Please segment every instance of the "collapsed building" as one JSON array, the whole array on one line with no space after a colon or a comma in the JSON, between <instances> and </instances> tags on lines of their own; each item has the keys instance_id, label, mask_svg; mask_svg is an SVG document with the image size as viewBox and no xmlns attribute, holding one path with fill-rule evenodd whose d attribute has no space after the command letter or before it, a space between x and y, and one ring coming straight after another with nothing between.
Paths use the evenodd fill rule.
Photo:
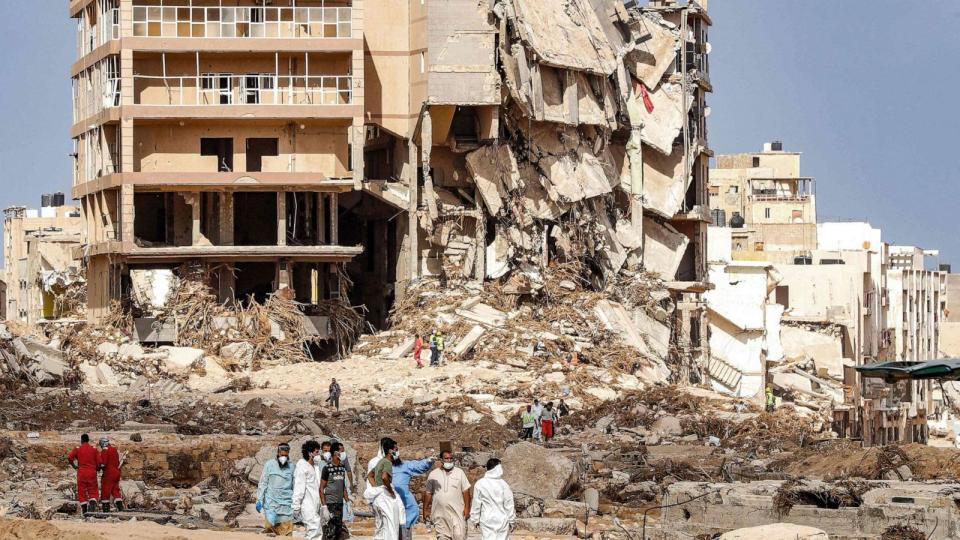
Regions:
<instances>
[{"instance_id":1,"label":"collapsed building","mask_svg":"<svg viewBox=\"0 0 960 540\"><path fill-rule=\"evenodd\" d=\"M740 354L731 362L729 348L711 347L711 378L716 389L730 393L743 389L727 386L764 365L765 380L779 392L833 419L834 429L840 435L863 439L868 446L898 442L926 442L928 434L927 417L938 413L939 402L930 381L901 382L892 386L878 379L863 378L854 367L881 361L924 361L939 358L940 324L946 309L946 273L924 269L924 260L931 252L908 246L893 246L883 241L881 230L862 222L817 222L814 180L800 173L800 153L784 150L782 142L767 143L761 152L718 156L716 168L711 171L710 204L714 225L709 229L713 239L711 265L741 266L760 265L775 273L763 300L751 303L753 309L767 304L765 325L755 321L752 335L743 328L737 336L740 347L751 338L756 345L749 355ZM743 313L744 294L728 298L720 295L720 284L710 314L720 314L735 308ZM719 315L711 317L712 342L728 321ZM715 281L725 286L727 276L719 274ZM748 280L737 278L738 287L747 287ZM741 391L741 397L758 397Z\"/></svg>"},{"instance_id":2,"label":"collapsed building","mask_svg":"<svg viewBox=\"0 0 960 540\"><path fill-rule=\"evenodd\" d=\"M4 209L4 253L5 267L1 277L6 286L2 319L34 324L44 320L72 316L81 316L84 308L84 278L79 262L73 259L73 250L83 243L83 224L79 208L65 205L64 193L43 194L41 208L11 207Z\"/></svg>"},{"instance_id":3,"label":"collapsed building","mask_svg":"<svg viewBox=\"0 0 960 540\"><path fill-rule=\"evenodd\" d=\"M651 275L663 281L673 297L671 355L694 367L707 348L705 304L708 159L706 94L710 92L707 32L711 22L703 3L660 1L642 7L605 1L565 0L538 2L457 0L396 6L383 0L327 2L305 0L261 6L251 0L228 8L209 1L151 3L145 0L72 1L70 11L79 26L78 61L74 66L74 138L77 149L73 195L82 202L89 243L80 254L88 267L90 320L103 321L118 302L154 308L186 262L207 264L221 303L260 300L283 288L301 305L315 306L336 300L363 307L366 322L376 329L387 327L389 314L411 285L423 280L522 280L521 292L543 280L541 272L555 262L578 260L588 269L584 279L601 289L622 273Z\"/></svg>"}]
</instances>

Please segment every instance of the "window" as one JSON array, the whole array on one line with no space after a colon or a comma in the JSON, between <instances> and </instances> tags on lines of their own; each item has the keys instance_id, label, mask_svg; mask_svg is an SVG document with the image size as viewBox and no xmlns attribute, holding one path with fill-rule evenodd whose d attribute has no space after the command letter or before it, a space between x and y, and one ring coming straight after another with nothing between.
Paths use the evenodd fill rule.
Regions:
<instances>
[{"instance_id":1,"label":"window","mask_svg":"<svg viewBox=\"0 0 960 540\"><path fill-rule=\"evenodd\" d=\"M205 73L201 75L201 89L204 93L205 103L209 103L225 105L233 103L233 94L231 86L232 75L228 73Z\"/></svg>"},{"instance_id":2,"label":"window","mask_svg":"<svg viewBox=\"0 0 960 540\"><path fill-rule=\"evenodd\" d=\"M728 189L728 193L731 194L738 194L739 192L739 186L734 185L730 185Z\"/></svg>"},{"instance_id":3,"label":"window","mask_svg":"<svg viewBox=\"0 0 960 540\"><path fill-rule=\"evenodd\" d=\"M424 52L420 52L420 73L425 73L425 56Z\"/></svg>"},{"instance_id":4,"label":"window","mask_svg":"<svg viewBox=\"0 0 960 540\"><path fill-rule=\"evenodd\" d=\"M760 167L760 157L755 155L752 159L752 166L755 168Z\"/></svg>"},{"instance_id":5,"label":"window","mask_svg":"<svg viewBox=\"0 0 960 540\"><path fill-rule=\"evenodd\" d=\"M771 218L771 209L768 207L764 209L764 212L765 218Z\"/></svg>"},{"instance_id":6,"label":"window","mask_svg":"<svg viewBox=\"0 0 960 540\"><path fill-rule=\"evenodd\" d=\"M243 97L243 103L248 104L257 104L261 103L261 91L266 90L273 90L274 86L274 76L267 74L251 74L243 77L243 88L241 94Z\"/></svg>"},{"instance_id":7,"label":"window","mask_svg":"<svg viewBox=\"0 0 960 540\"><path fill-rule=\"evenodd\" d=\"M231 172L233 169L233 138L201 138L201 147L200 152L202 156L217 156L217 172Z\"/></svg>"},{"instance_id":8,"label":"window","mask_svg":"<svg viewBox=\"0 0 960 540\"><path fill-rule=\"evenodd\" d=\"M775 295L776 303L784 307L784 309L789 309L789 286L777 286L775 290Z\"/></svg>"},{"instance_id":9,"label":"window","mask_svg":"<svg viewBox=\"0 0 960 540\"><path fill-rule=\"evenodd\" d=\"M246 141L246 170L249 172L262 172L262 158L265 156L278 156L278 138L248 138Z\"/></svg>"}]
</instances>

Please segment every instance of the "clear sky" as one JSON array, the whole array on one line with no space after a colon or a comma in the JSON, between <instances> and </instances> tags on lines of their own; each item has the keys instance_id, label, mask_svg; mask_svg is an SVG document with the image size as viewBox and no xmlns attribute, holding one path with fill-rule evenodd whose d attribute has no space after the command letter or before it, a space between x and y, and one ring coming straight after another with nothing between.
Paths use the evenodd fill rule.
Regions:
<instances>
[{"instance_id":1,"label":"clear sky","mask_svg":"<svg viewBox=\"0 0 960 540\"><path fill-rule=\"evenodd\" d=\"M960 120L955 97L960 87L960 2L953 0L843 0L710 0L713 94L709 101L712 111L708 126L710 143L717 153L758 151L765 140L782 139L786 149L803 152L802 173L816 178L820 219L868 220L883 230L885 241L941 249L941 261L960 265L960 234L953 218L960 202L957 159L960 154ZM18 7L0 20L0 78L0 207L15 205L38 206L42 192L64 191L69 194L71 166L69 67L75 56L75 25L67 16L66 0L33 0L16 3Z\"/></svg>"}]
</instances>

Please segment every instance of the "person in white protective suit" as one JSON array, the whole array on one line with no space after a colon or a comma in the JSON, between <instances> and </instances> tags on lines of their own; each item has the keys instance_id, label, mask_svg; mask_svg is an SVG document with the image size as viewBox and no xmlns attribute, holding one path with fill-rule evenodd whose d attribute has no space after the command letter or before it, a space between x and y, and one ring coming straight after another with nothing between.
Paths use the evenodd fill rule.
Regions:
<instances>
[{"instance_id":1,"label":"person in white protective suit","mask_svg":"<svg viewBox=\"0 0 960 540\"><path fill-rule=\"evenodd\" d=\"M370 506L375 518L375 528L373 540L399 540L400 534L400 527L406 522L406 515L403 502L389 484L374 486L368 483L363 495Z\"/></svg>"},{"instance_id":2,"label":"person in white protective suit","mask_svg":"<svg viewBox=\"0 0 960 540\"><path fill-rule=\"evenodd\" d=\"M294 516L299 516L305 527L305 539L310 540L322 539L325 507L320 505L320 480L314 462L319 460L321 445L316 440L310 440L302 445L302 452L303 458L298 461L294 472L293 509Z\"/></svg>"},{"instance_id":3,"label":"person in white protective suit","mask_svg":"<svg viewBox=\"0 0 960 540\"><path fill-rule=\"evenodd\" d=\"M502 479L503 471L499 459L492 458L486 463L487 473L475 483L470 515L470 520L473 525L479 527L482 540L508 540L516 518L513 493L506 481Z\"/></svg>"}]
</instances>

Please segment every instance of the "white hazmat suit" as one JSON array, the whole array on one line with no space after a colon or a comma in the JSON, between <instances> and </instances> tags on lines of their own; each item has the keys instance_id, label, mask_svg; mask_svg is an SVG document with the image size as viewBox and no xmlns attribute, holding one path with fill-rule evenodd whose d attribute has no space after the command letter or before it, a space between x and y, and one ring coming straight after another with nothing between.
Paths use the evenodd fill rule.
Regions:
<instances>
[{"instance_id":1,"label":"white hazmat suit","mask_svg":"<svg viewBox=\"0 0 960 540\"><path fill-rule=\"evenodd\" d=\"M384 486L374 487L368 485L363 495L373 512L375 519L375 529L373 540L399 540L400 527L406 522L406 515L403 502L399 495L391 496Z\"/></svg>"},{"instance_id":2,"label":"white hazmat suit","mask_svg":"<svg viewBox=\"0 0 960 540\"><path fill-rule=\"evenodd\" d=\"M322 532L323 521L320 511L320 502L319 491L320 487L317 469L306 460L302 459L297 462L294 474L294 484L292 510L295 516L299 514L306 529L305 538L309 540L314 540L322 538Z\"/></svg>"},{"instance_id":3,"label":"white hazmat suit","mask_svg":"<svg viewBox=\"0 0 960 540\"><path fill-rule=\"evenodd\" d=\"M482 540L507 540L510 535L510 528L516 518L514 499L512 490L503 478L503 468L499 465L493 469L487 471L483 477L475 482L470 519L473 524L479 525Z\"/></svg>"}]
</instances>

